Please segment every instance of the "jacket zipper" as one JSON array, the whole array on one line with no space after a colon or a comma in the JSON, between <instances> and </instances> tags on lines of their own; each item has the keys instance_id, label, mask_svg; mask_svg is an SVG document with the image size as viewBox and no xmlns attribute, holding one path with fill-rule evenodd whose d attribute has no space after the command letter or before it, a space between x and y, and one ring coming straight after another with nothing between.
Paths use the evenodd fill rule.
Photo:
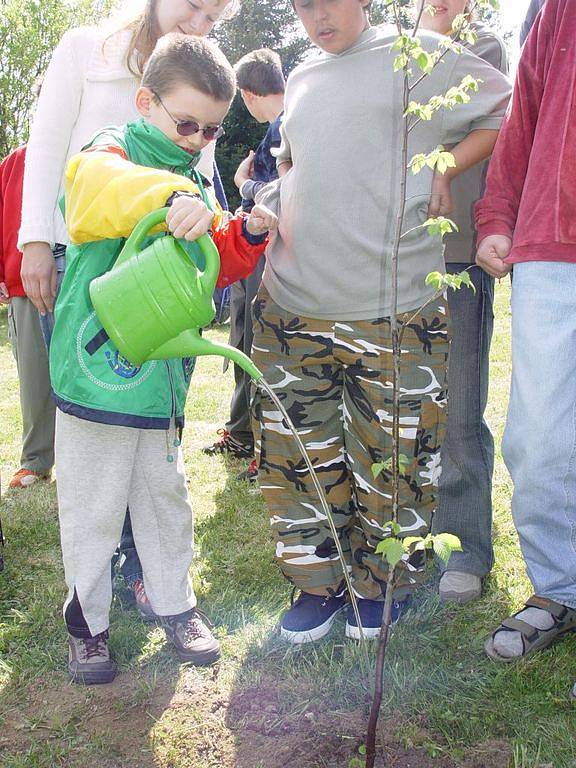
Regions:
<instances>
[{"instance_id":1,"label":"jacket zipper","mask_svg":"<svg viewBox=\"0 0 576 768\"><path fill-rule=\"evenodd\" d=\"M172 420L174 420L174 437L173 444L175 448L177 444L177 435L175 413L176 407L174 386L169 361L165 361L167 371L170 385L171 397L172 402L171 411L168 428L166 433L167 455L167 460L170 464L174 462L174 456L171 449L170 442L170 433L172 424Z\"/></svg>"}]
</instances>

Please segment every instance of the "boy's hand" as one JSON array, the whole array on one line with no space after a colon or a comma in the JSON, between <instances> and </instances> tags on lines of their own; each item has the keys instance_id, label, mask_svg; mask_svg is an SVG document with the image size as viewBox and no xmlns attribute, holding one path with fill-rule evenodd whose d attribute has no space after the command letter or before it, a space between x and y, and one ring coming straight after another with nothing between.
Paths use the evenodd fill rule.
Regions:
<instances>
[{"instance_id":1,"label":"boy's hand","mask_svg":"<svg viewBox=\"0 0 576 768\"><path fill-rule=\"evenodd\" d=\"M291 160L286 160L279 164L277 167L278 174L280 178L287 174L290 169L294 166Z\"/></svg>"},{"instance_id":2,"label":"boy's hand","mask_svg":"<svg viewBox=\"0 0 576 768\"><path fill-rule=\"evenodd\" d=\"M166 222L168 229L174 237L193 241L205 234L211 229L214 215L202 200L196 197L183 195L174 200L166 216Z\"/></svg>"},{"instance_id":3,"label":"boy's hand","mask_svg":"<svg viewBox=\"0 0 576 768\"><path fill-rule=\"evenodd\" d=\"M234 177L234 182L239 190L245 182L253 178L254 168L254 151L250 150L249 154L239 165Z\"/></svg>"},{"instance_id":4,"label":"boy's hand","mask_svg":"<svg viewBox=\"0 0 576 768\"><path fill-rule=\"evenodd\" d=\"M502 235L491 235L484 238L480 243L477 250L476 259L476 264L493 277L497 278L501 278L507 275L512 269L512 265L505 264L503 260L507 257L510 252L513 243L509 237Z\"/></svg>"},{"instance_id":5,"label":"boy's hand","mask_svg":"<svg viewBox=\"0 0 576 768\"><path fill-rule=\"evenodd\" d=\"M0 282L0 304L8 304L10 303L10 299L6 284L4 282Z\"/></svg>"},{"instance_id":6,"label":"boy's hand","mask_svg":"<svg viewBox=\"0 0 576 768\"><path fill-rule=\"evenodd\" d=\"M23 256L21 270L21 277L25 293L37 308L41 315L52 312L57 291L57 274L56 265L53 253L48 243L42 242L31 242L23 246Z\"/></svg>"},{"instance_id":7,"label":"boy's hand","mask_svg":"<svg viewBox=\"0 0 576 768\"><path fill-rule=\"evenodd\" d=\"M451 192L451 180L445 174L443 175L435 171L432 184L431 195L428 211L428 215L432 217L447 216L453 211L454 207Z\"/></svg>"},{"instance_id":8,"label":"boy's hand","mask_svg":"<svg viewBox=\"0 0 576 768\"><path fill-rule=\"evenodd\" d=\"M277 228L278 222L278 217L269 209L265 206L261 205L255 205L252 210L246 224L246 227L249 233L256 236L260 235Z\"/></svg>"}]
</instances>

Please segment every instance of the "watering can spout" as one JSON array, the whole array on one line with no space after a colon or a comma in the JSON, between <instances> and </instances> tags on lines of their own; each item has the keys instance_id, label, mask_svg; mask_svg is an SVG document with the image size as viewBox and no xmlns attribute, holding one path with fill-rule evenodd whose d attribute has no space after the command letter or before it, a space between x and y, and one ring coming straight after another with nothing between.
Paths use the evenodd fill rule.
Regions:
<instances>
[{"instance_id":1,"label":"watering can spout","mask_svg":"<svg viewBox=\"0 0 576 768\"><path fill-rule=\"evenodd\" d=\"M254 381L259 381L263 378L262 374L247 355L236 348L226 344L216 343L202 337L198 329L188 329L165 343L153 353L153 359L168 359L186 357L195 357L205 355L216 355L227 358L241 367Z\"/></svg>"}]
</instances>

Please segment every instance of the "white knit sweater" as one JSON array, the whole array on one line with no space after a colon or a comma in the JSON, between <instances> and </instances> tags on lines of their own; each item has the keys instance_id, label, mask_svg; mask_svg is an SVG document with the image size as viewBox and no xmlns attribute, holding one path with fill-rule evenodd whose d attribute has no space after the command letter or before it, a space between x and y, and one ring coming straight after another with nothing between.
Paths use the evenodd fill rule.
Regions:
<instances>
[{"instance_id":1,"label":"white knit sweater","mask_svg":"<svg viewBox=\"0 0 576 768\"><path fill-rule=\"evenodd\" d=\"M58 206L64 172L68 159L90 140L94 133L106 126L123 124L139 116L135 106L135 96L139 83L126 67L125 58L131 32L122 31L107 40L110 31L103 28L86 27L68 30L55 50L45 76L27 147L22 208L22 223L19 235L19 248L28 242L68 243L68 237L65 224ZM204 149L199 169L211 179L213 175L214 141Z\"/></svg>"}]
</instances>

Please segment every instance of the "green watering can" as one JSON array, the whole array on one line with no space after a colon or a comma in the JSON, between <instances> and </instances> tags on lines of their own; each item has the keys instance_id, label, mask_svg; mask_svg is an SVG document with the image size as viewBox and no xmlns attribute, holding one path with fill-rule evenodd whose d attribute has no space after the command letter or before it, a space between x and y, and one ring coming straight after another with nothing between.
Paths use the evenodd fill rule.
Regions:
<instances>
[{"instance_id":1,"label":"green watering can","mask_svg":"<svg viewBox=\"0 0 576 768\"><path fill-rule=\"evenodd\" d=\"M136 366L147 361L207 355L218 355L232 360L257 381L262 378L261 372L243 352L228 345L211 342L200 335L200 329L209 325L216 313L213 295L220 268L219 253L211 238L205 234L196 241L205 259L205 268L201 272L178 241L169 235L158 238L142 251L141 244L153 228L164 221L169 208L162 208L147 215L139 222L126 242L112 269L91 282L89 289L91 299L97 315L107 335L124 357Z\"/></svg>"}]
</instances>

